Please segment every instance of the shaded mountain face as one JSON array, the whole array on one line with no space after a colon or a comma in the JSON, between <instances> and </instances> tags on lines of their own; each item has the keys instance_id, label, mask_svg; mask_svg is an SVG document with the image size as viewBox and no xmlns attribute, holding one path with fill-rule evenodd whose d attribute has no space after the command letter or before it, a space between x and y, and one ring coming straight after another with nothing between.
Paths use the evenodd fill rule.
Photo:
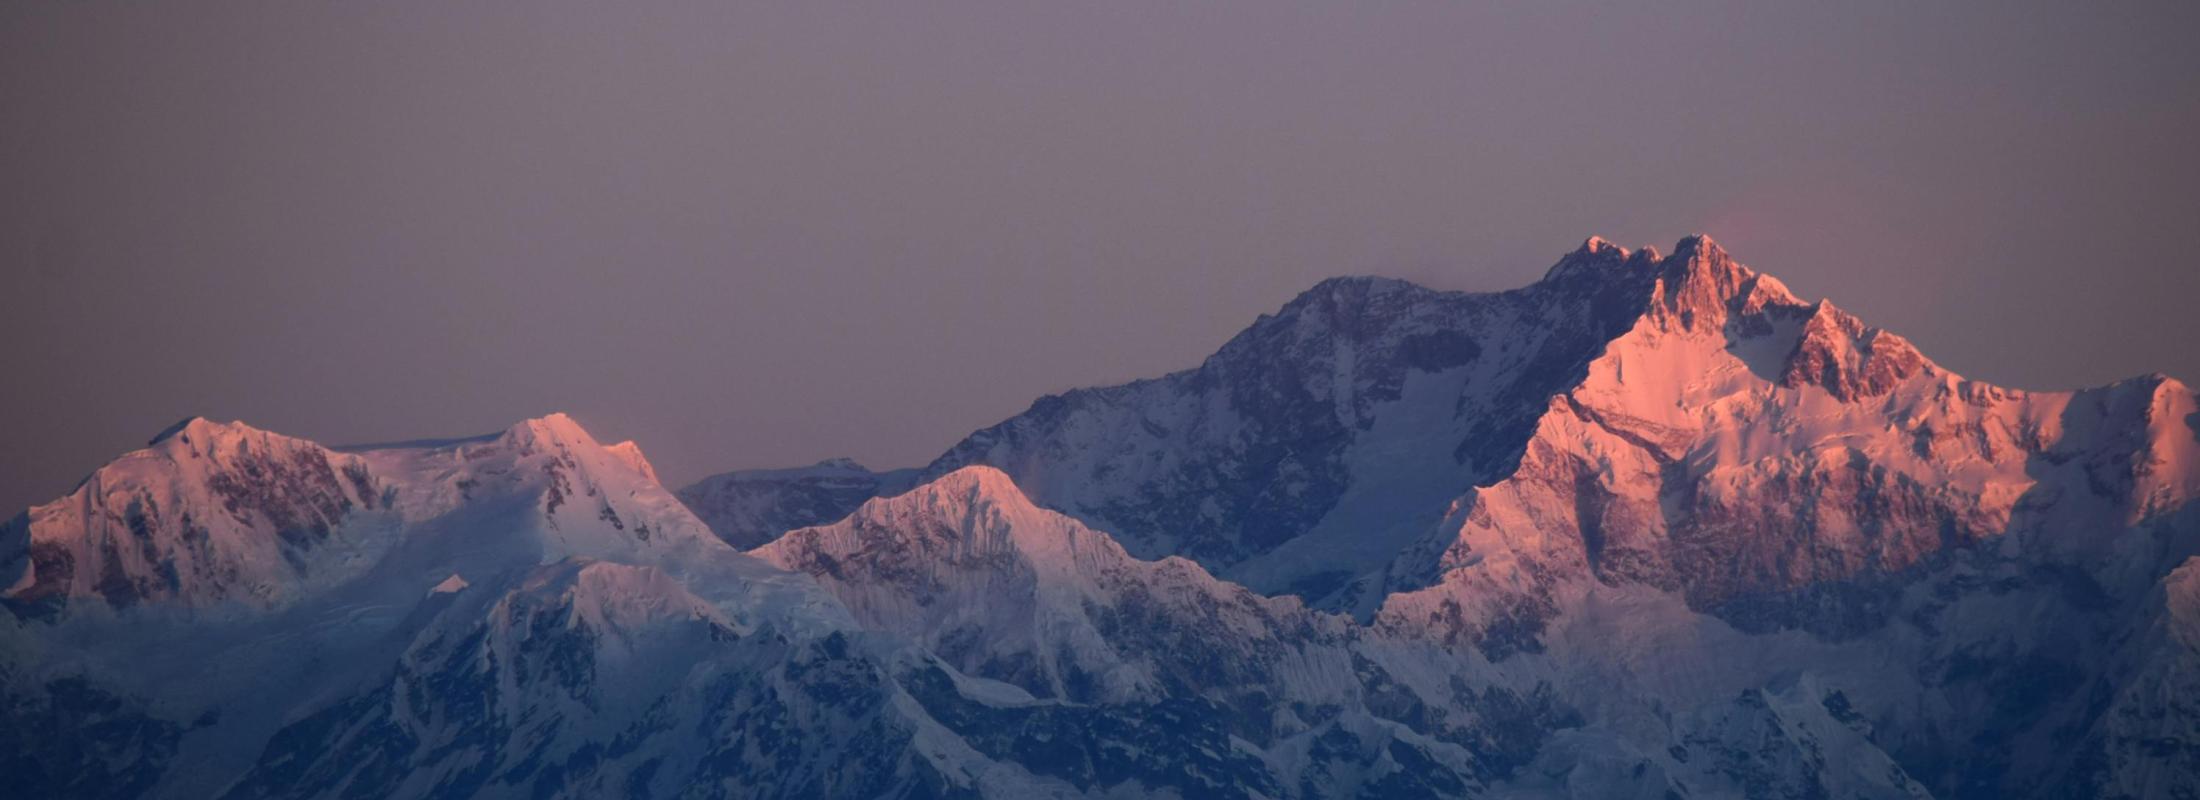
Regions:
<instances>
[{"instance_id":1,"label":"shaded mountain face","mask_svg":"<svg viewBox=\"0 0 2200 800\"><path fill-rule=\"evenodd\" d=\"M1069 392L975 435L920 472L873 473L848 463L716 477L673 497L632 443L605 446L560 415L475 439L338 449L232 424L191 419L97 472L75 491L0 527L0 765L19 792L70 797L655 797L2181 797L2200 788L2200 477L2200 401L2162 375L2071 393L2024 393L1968 381L1826 302L1805 302L1699 236L1666 256L1589 241L1528 289L1492 294L1443 293L1376 278L1327 281L1246 331L1197 369L1119 387Z\"/></svg>"},{"instance_id":2,"label":"shaded mountain face","mask_svg":"<svg viewBox=\"0 0 2200 800\"><path fill-rule=\"evenodd\" d=\"M1253 325L1196 368L1151 380L1042 398L1023 414L971 435L925 469L930 476L975 463L1001 468L1043 505L1062 510L1114 534L1143 558L1182 554L1261 592L1297 594L1323 607L1366 610L1381 597L1387 561L1441 519L1447 504L1468 488L1510 474L1549 397L1580 381L1587 364L1644 309L1658 263L1652 254L1601 248L1570 255L1547 279L1523 290L1490 294L1446 293L1377 277L1327 280Z\"/></svg>"},{"instance_id":3,"label":"shaded mountain face","mask_svg":"<svg viewBox=\"0 0 2200 800\"><path fill-rule=\"evenodd\" d=\"M1437 585L1458 568L1525 570L1496 580L1537 582L1563 571L1681 591L1700 609L1732 604L1730 620L1776 611L1741 601L1896 575L1947 551L2011 533L2082 551L2097 535L2173 511L2193 496L2191 390L2160 375L2080 393L2021 393L1963 379L1935 365L1897 335L1871 327L1827 302L1802 302L1775 279L1738 264L1708 238L1688 238L1667 257L1590 240L1526 289L1490 294L1441 293L1386 279L1329 280L1256 323L1197 368L1158 379L1043 398L1025 413L972 435L926 469L933 476L971 463L999 467L1036 500L1113 534L1140 557L1183 556L1263 593L1298 595L1317 607L1372 617L1394 593ZM2065 493L2088 498L2072 505L2046 502Z\"/></svg>"},{"instance_id":4,"label":"shaded mountain face","mask_svg":"<svg viewBox=\"0 0 2200 800\"><path fill-rule=\"evenodd\" d=\"M677 496L721 539L741 550L765 544L788 530L838 521L871 497L895 495L912 487L918 475L913 468L876 473L849 459L831 459L805 468L737 471L710 476L678 491Z\"/></svg>"},{"instance_id":5,"label":"shaded mountain face","mask_svg":"<svg viewBox=\"0 0 2200 800\"><path fill-rule=\"evenodd\" d=\"M747 626L661 569L574 559L522 572L497 593L466 589L429 595L413 613L420 619L391 667L334 703L320 706L278 729L223 797L718 796L927 796L948 791L935 767L910 752L914 733L893 707L881 667L841 633L815 639Z\"/></svg>"}]
</instances>

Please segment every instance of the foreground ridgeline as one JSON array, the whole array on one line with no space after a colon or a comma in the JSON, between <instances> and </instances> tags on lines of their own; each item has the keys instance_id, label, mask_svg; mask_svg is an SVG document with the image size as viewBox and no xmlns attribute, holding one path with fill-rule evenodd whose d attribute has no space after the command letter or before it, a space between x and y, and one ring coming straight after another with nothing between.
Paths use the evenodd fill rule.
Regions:
<instances>
[{"instance_id":1,"label":"foreground ridgeline","mask_svg":"<svg viewBox=\"0 0 2200 800\"><path fill-rule=\"evenodd\" d=\"M849 461L720 475L671 493L632 442L606 446L560 414L473 439L337 448L205 418L187 420L0 528L0 766L10 794L32 797L1861 797L2191 797L2200 792L2200 411L2193 390L2159 374L2077 393L2028 393L1968 381L1826 301L1805 302L1698 236L1663 254L1590 240L1529 287L1495 294L1446 293L1375 277L1327 280L1247 329L1193 370L1045 398L917 469L875 473Z\"/></svg>"}]
</instances>

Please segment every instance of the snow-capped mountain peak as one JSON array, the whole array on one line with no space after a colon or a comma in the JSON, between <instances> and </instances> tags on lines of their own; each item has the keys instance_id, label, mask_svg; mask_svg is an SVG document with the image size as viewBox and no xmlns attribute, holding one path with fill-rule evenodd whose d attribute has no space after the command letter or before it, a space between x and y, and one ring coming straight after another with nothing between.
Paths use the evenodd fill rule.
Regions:
<instances>
[{"instance_id":1,"label":"snow-capped mountain peak","mask_svg":"<svg viewBox=\"0 0 2200 800\"><path fill-rule=\"evenodd\" d=\"M964 467L897 496L870 500L842 523L794 531L750 553L790 570L838 572L864 565L891 570L892 575L835 574L839 580L857 583L888 583L904 577L938 579L937 570L951 570L961 565L1011 559L1026 569L1071 574L1095 562L1110 563L1126 557L1119 544L1063 515L1034 505L1003 471L988 466ZM846 555L864 553L860 562L845 562ZM899 554L892 558L881 557L883 547ZM935 571L932 575L920 576L903 571Z\"/></svg>"},{"instance_id":2,"label":"snow-capped mountain peak","mask_svg":"<svg viewBox=\"0 0 2200 800\"><path fill-rule=\"evenodd\" d=\"M1649 306L1649 319L1666 327L1705 331L1715 334L1722 330L1730 316L1760 311L1766 307L1789 306L1800 303L1780 283L1738 263L1709 236L1695 235L1680 240L1672 254L1661 261Z\"/></svg>"},{"instance_id":3,"label":"snow-capped mountain peak","mask_svg":"<svg viewBox=\"0 0 2200 800\"><path fill-rule=\"evenodd\" d=\"M2076 392L2020 392L1962 378L1828 301L1807 301L1698 236L1665 255L1590 238L1527 288L1475 295L1368 277L1326 280L1254 323L1197 367L1146 381L1063 393L967 438L924 469L876 473L848 460L713 476L672 497L634 443L603 444L562 413L472 438L335 448L203 418L188 419L0 529L0 736L18 790L40 795L289 796L1472 797L2184 796L2200 791L2200 649L2200 396L2160 374Z\"/></svg>"},{"instance_id":4,"label":"snow-capped mountain peak","mask_svg":"<svg viewBox=\"0 0 2200 800\"><path fill-rule=\"evenodd\" d=\"M6 572L8 602L51 606L74 597L96 597L117 608L149 601L275 603L293 594L309 572L342 571L340 553L356 543L344 531L347 519L388 506L387 489L362 458L245 425L192 417L154 437L146 448L128 453L92 473L70 496L36 507L0 529L0 569Z\"/></svg>"},{"instance_id":5,"label":"snow-capped mountain peak","mask_svg":"<svg viewBox=\"0 0 2200 800\"><path fill-rule=\"evenodd\" d=\"M518 423L496 436L338 449L236 423L190 418L94 472L69 496L33 509L0 529L0 570L4 570L7 603L49 609L93 598L117 609L154 601L200 607L234 604L268 609L355 579L394 549L425 546L399 530L441 530L433 521L455 515L475 526L484 507L506 508L504 520L486 527L552 559L569 555L630 557L637 552L723 548L660 486L637 447L604 447L567 415L555 414Z\"/></svg>"},{"instance_id":6,"label":"snow-capped mountain peak","mask_svg":"<svg viewBox=\"0 0 2200 800\"><path fill-rule=\"evenodd\" d=\"M1183 630L1210 630L1217 648L1236 648L1229 638L1273 639L1278 616L1305 615L1296 601L1268 599L1219 580L1188 560L1175 557L1147 563L1133 558L1110 537L1065 515L1035 506L1003 471L986 466L961 468L897 496L872 500L840 523L793 531L750 553L770 563L811 576L838 596L865 626L913 637L964 671L1014 684L1038 696L1122 700L1156 691L1155 654L1127 644L1126 637L1175 636ZM1175 619L1169 630L1125 630L1121 613L1152 614Z\"/></svg>"},{"instance_id":7,"label":"snow-capped mountain peak","mask_svg":"<svg viewBox=\"0 0 2200 800\"><path fill-rule=\"evenodd\" d=\"M552 447L562 444L570 446L578 445L593 446L598 445L594 437L569 415L562 412L554 412L543 416L526 419L507 428L501 438L517 444L530 444Z\"/></svg>"}]
</instances>

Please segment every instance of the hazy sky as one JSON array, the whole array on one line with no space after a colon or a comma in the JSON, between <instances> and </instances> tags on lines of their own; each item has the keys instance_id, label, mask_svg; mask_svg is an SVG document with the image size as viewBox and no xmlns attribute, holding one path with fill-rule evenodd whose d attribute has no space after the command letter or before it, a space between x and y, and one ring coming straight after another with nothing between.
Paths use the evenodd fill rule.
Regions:
<instances>
[{"instance_id":1,"label":"hazy sky","mask_svg":"<svg viewBox=\"0 0 2200 800\"><path fill-rule=\"evenodd\" d=\"M2019 388L2069 388L2157 370L2200 379L2200 47L2200 3L1499 3L745 4L713 3L5 3L0 16L0 504L12 509L61 494L90 469L192 412L336 443L478 433L553 410L569 410L604 439L637 438L674 485L722 468L799 464L846 454L879 466L914 465L1044 393L1189 367L1250 321L1326 275L1384 273L1447 289L1524 285L1588 234L1666 249L1690 231L1710 232L1742 260L1905 335L1950 369Z\"/></svg>"}]
</instances>

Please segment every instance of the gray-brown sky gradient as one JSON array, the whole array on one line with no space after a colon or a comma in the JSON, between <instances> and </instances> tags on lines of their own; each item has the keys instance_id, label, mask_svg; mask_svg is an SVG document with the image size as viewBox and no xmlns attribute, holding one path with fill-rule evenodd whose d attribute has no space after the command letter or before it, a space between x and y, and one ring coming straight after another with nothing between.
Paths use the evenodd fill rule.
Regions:
<instances>
[{"instance_id":1,"label":"gray-brown sky gradient","mask_svg":"<svg viewBox=\"0 0 2200 800\"><path fill-rule=\"evenodd\" d=\"M1743 260L1903 334L1955 371L2021 388L2068 388L2156 370L2200 379L2200 272L2191 259L2200 218L2200 3L1545 4L1357 3L1125 4L15 3L0 9L0 504L12 510L62 494L85 472L191 412L338 443L477 433L552 410L569 410L605 438L638 438L672 484L727 467L800 464L843 453L879 466L914 464L1047 392L1190 366L1253 318L1327 275L1377 272L1447 288L1498 289L1527 283L1587 234L1665 248L1690 231L1710 232Z\"/></svg>"}]
</instances>

